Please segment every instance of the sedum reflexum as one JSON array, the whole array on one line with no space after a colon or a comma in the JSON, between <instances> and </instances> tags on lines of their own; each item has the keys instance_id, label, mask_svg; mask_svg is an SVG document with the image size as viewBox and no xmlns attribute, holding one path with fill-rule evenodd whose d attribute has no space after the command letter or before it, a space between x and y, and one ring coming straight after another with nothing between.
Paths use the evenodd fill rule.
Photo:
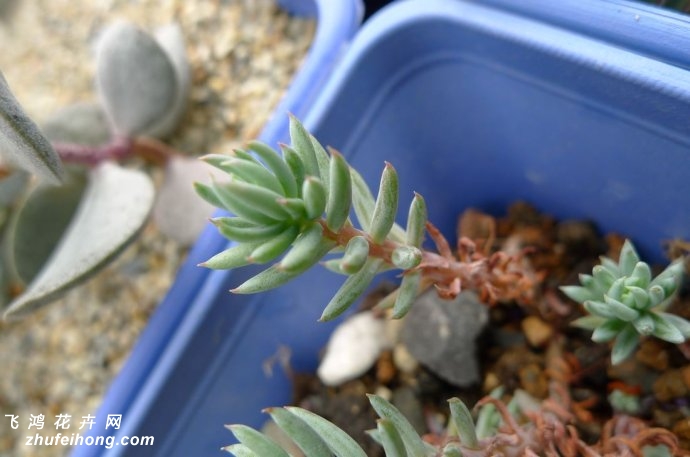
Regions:
<instances>
[{"instance_id":1,"label":"sedum reflexum","mask_svg":"<svg viewBox=\"0 0 690 457\"><path fill-rule=\"evenodd\" d=\"M385 163L376 198L359 173L350 166L342 155L333 149L327 150L292 116L290 122L291 145L280 145L281 153L260 142L250 142L247 150L236 150L230 155L208 155L202 160L227 173L228 178L208 185L196 183L197 192L208 202L233 214L212 219L221 234L237 243L201 264L211 269L230 269L252 264L271 264L266 269L231 291L244 294L261 292L280 286L302 274L332 252L340 253L340 257L323 262L328 269L349 276L323 310L321 320L330 320L341 314L361 296L377 274L385 270L398 269L403 270L400 288L381 304L392 309L392 316L398 318L405 315L421 289L434 285L442 296L449 298L459 294L461 287L480 290L487 301L521 298L531 292L533 285L510 256L498 253L489 257L475 251L473 243L466 239L456 253L452 252L447 242L436 228L428 222L426 204L421 195L415 193L410 205L405 229L395 223L399 200L398 177L393 165ZM425 229L436 243L439 253L422 250ZM353 211L358 225L350 217Z\"/></svg>"},{"instance_id":2,"label":"sedum reflexum","mask_svg":"<svg viewBox=\"0 0 690 457\"><path fill-rule=\"evenodd\" d=\"M601 257L601 264L594 267L591 275L580 275L581 286L564 286L560 289L570 298L582 304L588 315L574 321L574 325L593 331L592 340L600 343L615 340L612 350L612 363L617 364L627 358L636 348L641 336L654 336L665 341L680 344L690 337L690 322L676 315L665 312L679 287L684 268L681 260L674 262L653 279L649 264L641 261L632 243L627 239L622 248L618 263L607 257Z\"/></svg>"}]
</instances>

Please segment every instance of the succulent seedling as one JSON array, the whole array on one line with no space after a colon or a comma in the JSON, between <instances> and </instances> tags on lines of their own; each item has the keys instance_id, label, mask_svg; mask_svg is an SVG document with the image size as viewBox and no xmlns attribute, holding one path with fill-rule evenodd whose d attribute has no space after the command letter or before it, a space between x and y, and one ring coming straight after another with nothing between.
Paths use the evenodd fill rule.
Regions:
<instances>
[{"instance_id":1,"label":"succulent seedling","mask_svg":"<svg viewBox=\"0 0 690 457\"><path fill-rule=\"evenodd\" d=\"M580 274L581 286L564 286L560 289L570 298L582 304L589 315L580 318L572 323L576 326L593 331L592 340L601 343L614 340L611 356L614 365L626 359L636 348L642 336L653 336L662 340L677 344L684 343L690 336L690 322L676 315L665 312L679 287L684 269L683 262L679 260L672 263L662 272L653 279L650 265L641 261L631 240L626 240L622 248L618 263L607 257L601 257L601 264L594 267L591 275Z\"/></svg>"}]
</instances>

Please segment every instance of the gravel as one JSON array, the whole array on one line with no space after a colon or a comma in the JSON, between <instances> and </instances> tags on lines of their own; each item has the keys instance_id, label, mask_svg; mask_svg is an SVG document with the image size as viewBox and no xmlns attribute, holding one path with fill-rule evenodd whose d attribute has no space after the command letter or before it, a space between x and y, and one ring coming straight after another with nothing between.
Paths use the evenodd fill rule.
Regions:
<instances>
[{"instance_id":1,"label":"gravel","mask_svg":"<svg viewBox=\"0 0 690 457\"><path fill-rule=\"evenodd\" d=\"M289 17L275 6L273 0L231 1L205 0L141 0L133 3L122 0L40 0L21 3L12 19L0 22L0 40L3 44L0 66L16 96L29 114L40 122L56 110L74 102L94 101L92 44L101 26L115 18L126 18L150 30L177 19L185 33L193 78L190 105L178 133L170 141L172 146L192 154L226 151L257 135L280 98L307 51L314 32L314 21ZM186 253L184 249L158 232L153 224L148 225L140 238L120 258L86 284L24 321L0 326L0 456L65 456L70 450L62 446L26 447L24 437L37 431L28 429L30 414L45 414L44 436L57 433L54 426L57 414L71 414L73 426L64 433L76 433L82 417L96 410L107 387L125 361L134 342L165 293ZM8 414L19 416L19 429L12 430Z\"/></svg>"}]
</instances>

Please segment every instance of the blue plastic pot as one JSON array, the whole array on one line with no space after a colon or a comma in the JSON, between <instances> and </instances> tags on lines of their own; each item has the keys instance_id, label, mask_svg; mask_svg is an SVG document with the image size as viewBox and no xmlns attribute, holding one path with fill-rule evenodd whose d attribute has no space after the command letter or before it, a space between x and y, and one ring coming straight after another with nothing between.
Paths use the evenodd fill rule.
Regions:
<instances>
[{"instance_id":1,"label":"blue plastic pot","mask_svg":"<svg viewBox=\"0 0 690 457\"><path fill-rule=\"evenodd\" d=\"M604 231L616 231L631 237L647 259L661 261L661 240L690 236L690 53L690 22L687 17L619 0L560 0L556 7L551 0L399 1L383 10L363 27L306 117L306 124L320 140L341 150L375 188L385 160L393 162L400 176L403 206L411 200L413 189L426 197L431 219L450 236L458 214L469 206L500 214L518 198L560 218L589 218ZM278 290L254 296L233 296L225 292L257 271L250 269L209 273L191 266L225 247L209 230L196 246L166 302L150 325L163 329L154 338L150 329L139 346L147 347L147 337L155 341L154 355L129 363L101 409L101 414L123 413L123 425L117 435L154 435L156 448L132 447L116 449L113 455L171 456L216 455L220 446L232 440L222 424L239 422L258 427L265 421L261 408L289 403L291 394L287 377L278 365L267 371L281 347L290 348L294 370L314 370L320 350L333 326L315 322L342 278L318 268ZM263 138L272 143L285 136L285 123Z\"/></svg>"}]
</instances>

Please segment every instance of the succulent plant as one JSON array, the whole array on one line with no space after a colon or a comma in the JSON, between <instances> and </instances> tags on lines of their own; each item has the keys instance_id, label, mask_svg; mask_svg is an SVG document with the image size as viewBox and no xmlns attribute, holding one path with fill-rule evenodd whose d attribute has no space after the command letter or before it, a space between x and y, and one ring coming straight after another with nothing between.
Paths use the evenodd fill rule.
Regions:
<instances>
[{"instance_id":1,"label":"succulent plant","mask_svg":"<svg viewBox=\"0 0 690 457\"><path fill-rule=\"evenodd\" d=\"M381 307L393 307L392 316L398 318L405 315L420 290L433 284L442 296L452 298L463 288L480 290L487 301L518 298L534 286L511 257L501 253L488 257L476 251L471 241L462 242L456 255L438 230L428 222L426 204L421 195L415 193L410 204L406 229L394 223L398 207L398 177L393 165L385 163L376 199L360 174L350 166L338 151L325 149L296 118L290 116L291 145L281 145L282 155L267 145L256 141L250 142L248 150L236 150L230 155L213 154L202 158L208 163L227 173L229 180L196 185L198 193L208 202L233 214L212 219L220 233L237 244L200 264L213 269L230 269L252 264L264 264L277 260L274 264L231 291L238 293L256 293L277 287L299 276L331 252L342 253L339 258L327 260L323 264L331 270L349 276L323 310L320 320L330 320L344 312L364 291L379 272L392 269L403 269L403 279L398 290L382 302ZM425 229L436 243L439 253L422 250ZM356 228L349 216L352 208L361 228Z\"/></svg>"},{"instance_id":2,"label":"succulent plant","mask_svg":"<svg viewBox=\"0 0 690 457\"><path fill-rule=\"evenodd\" d=\"M672 263L653 279L650 266L640 259L631 241L626 240L622 248L618 263L607 257L601 257L601 264L594 267L591 275L580 274L581 286L564 286L560 289L570 298L583 304L584 309L590 314L572 322L576 326L593 331L592 340L600 343L615 340L611 355L613 364L618 364L629 356L636 348L641 336L654 336L665 341L680 344L690 337L690 322L676 315L665 312L679 287L684 268L680 260Z\"/></svg>"}]
</instances>

